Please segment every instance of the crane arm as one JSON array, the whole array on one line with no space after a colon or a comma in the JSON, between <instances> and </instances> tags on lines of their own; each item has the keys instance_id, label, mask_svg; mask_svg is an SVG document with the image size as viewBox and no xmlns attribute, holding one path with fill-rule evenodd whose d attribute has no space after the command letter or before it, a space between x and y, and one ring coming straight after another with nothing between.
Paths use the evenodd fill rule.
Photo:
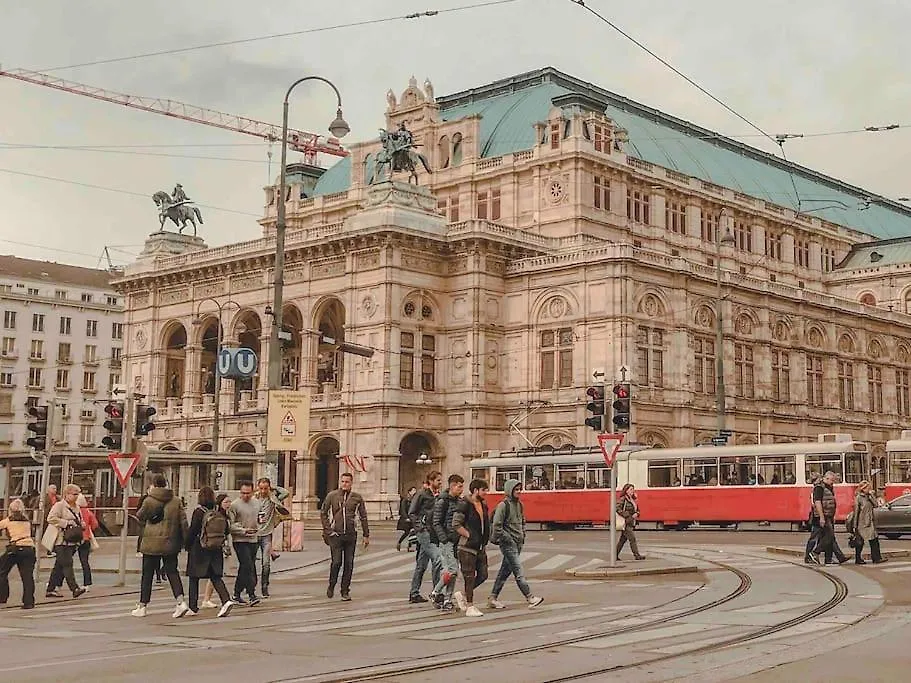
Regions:
<instances>
[{"instance_id":1,"label":"crane arm","mask_svg":"<svg viewBox=\"0 0 911 683\"><path fill-rule=\"evenodd\" d=\"M281 126L191 105L168 99L146 97L121 93L70 81L46 74L21 69L7 70L0 69L0 77L8 77L21 81L153 113L258 137L270 141L281 140ZM309 163L315 163L317 152L342 157L349 155L336 138L328 137L321 141L317 134L289 129L287 139L289 148L304 153Z\"/></svg>"}]
</instances>

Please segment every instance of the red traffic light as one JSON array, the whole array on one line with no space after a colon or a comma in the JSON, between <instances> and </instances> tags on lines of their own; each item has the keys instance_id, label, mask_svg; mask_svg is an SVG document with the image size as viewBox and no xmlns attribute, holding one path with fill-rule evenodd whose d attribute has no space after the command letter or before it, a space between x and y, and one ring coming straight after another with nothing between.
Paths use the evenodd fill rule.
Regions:
<instances>
[{"instance_id":1,"label":"red traffic light","mask_svg":"<svg viewBox=\"0 0 911 683\"><path fill-rule=\"evenodd\" d=\"M620 399L625 399L630 397L630 390L629 385L625 384L618 384L613 387L613 393Z\"/></svg>"},{"instance_id":2,"label":"red traffic light","mask_svg":"<svg viewBox=\"0 0 911 683\"><path fill-rule=\"evenodd\" d=\"M603 387L599 386L590 386L587 390L586 394L596 400L602 400L605 396Z\"/></svg>"},{"instance_id":3,"label":"red traffic light","mask_svg":"<svg viewBox=\"0 0 911 683\"><path fill-rule=\"evenodd\" d=\"M123 410L119 405L115 404L109 404L105 406L104 411L107 415L113 419L119 419L123 417Z\"/></svg>"}]
</instances>

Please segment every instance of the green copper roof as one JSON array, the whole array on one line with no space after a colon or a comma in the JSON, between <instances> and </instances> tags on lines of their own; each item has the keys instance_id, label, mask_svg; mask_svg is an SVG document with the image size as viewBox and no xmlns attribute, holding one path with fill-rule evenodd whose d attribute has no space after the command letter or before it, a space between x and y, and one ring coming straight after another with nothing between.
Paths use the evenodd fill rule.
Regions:
<instances>
[{"instance_id":1,"label":"green copper roof","mask_svg":"<svg viewBox=\"0 0 911 683\"><path fill-rule=\"evenodd\" d=\"M874 268L900 264L906 264L911 263L911 239L905 238L899 238L854 245L849 253L838 266L838 270L848 270Z\"/></svg>"},{"instance_id":2,"label":"green copper roof","mask_svg":"<svg viewBox=\"0 0 911 683\"><path fill-rule=\"evenodd\" d=\"M481 115L481 156L494 157L531 148L535 145L533 124L546 119L555 97L576 93L601 103L607 115L628 131L629 140L624 151L643 160L782 206L801 211L879 238L888 238L911 235L911 210L897 203L803 167L628 99L550 68L545 68L437 99L443 120L455 120L472 115ZM347 189L350 184L350 159L346 158L328 170L317 183L315 194L326 194ZM795 184L801 200L798 205Z\"/></svg>"}]
</instances>

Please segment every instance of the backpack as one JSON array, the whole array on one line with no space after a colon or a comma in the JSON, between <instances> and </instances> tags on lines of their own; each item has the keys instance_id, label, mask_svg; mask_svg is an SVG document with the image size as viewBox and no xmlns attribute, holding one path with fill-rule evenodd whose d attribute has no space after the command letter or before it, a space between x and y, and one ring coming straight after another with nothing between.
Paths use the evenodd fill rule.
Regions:
<instances>
[{"instance_id":1,"label":"backpack","mask_svg":"<svg viewBox=\"0 0 911 683\"><path fill-rule=\"evenodd\" d=\"M228 522L224 515L219 514L218 510L202 508L205 512L202 520L201 529L199 537L199 543L202 548L208 550L221 550L228 532Z\"/></svg>"}]
</instances>

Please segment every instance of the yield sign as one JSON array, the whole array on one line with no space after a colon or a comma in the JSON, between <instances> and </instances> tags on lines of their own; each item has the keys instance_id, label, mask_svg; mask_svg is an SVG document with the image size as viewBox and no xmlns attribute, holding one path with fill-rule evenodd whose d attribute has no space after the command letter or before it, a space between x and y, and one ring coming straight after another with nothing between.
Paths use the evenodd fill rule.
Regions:
<instances>
[{"instance_id":1,"label":"yield sign","mask_svg":"<svg viewBox=\"0 0 911 683\"><path fill-rule=\"evenodd\" d=\"M616 457L616 454L623 442L625 435L624 433L604 433L598 435L598 442L603 454L604 459L608 467L612 467Z\"/></svg>"},{"instance_id":2,"label":"yield sign","mask_svg":"<svg viewBox=\"0 0 911 683\"><path fill-rule=\"evenodd\" d=\"M127 483L137 466L141 458L141 454L128 454L116 453L109 453L108 458L116 477L122 488L126 487Z\"/></svg>"}]
</instances>

